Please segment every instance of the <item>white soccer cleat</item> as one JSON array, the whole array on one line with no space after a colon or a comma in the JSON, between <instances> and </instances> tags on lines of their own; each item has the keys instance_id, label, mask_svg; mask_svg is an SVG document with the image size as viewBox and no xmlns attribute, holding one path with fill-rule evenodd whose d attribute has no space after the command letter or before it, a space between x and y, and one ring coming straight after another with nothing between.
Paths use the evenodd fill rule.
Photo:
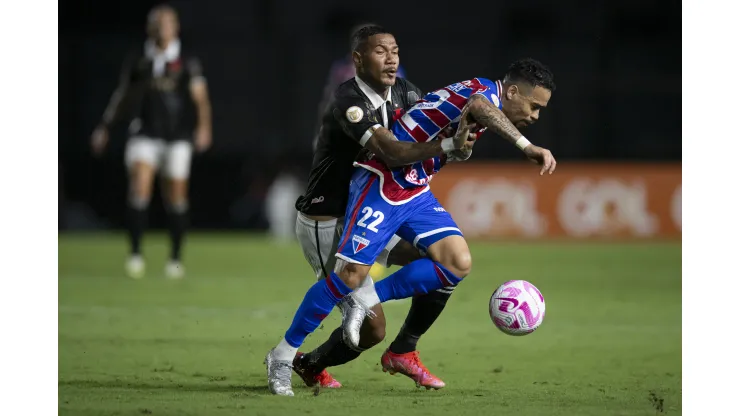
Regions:
<instances>
[{"instance_id":1,"label":"white soccer cleat","mask_svg":"<svg viewBox=\"0 0 740 416\"><path fill-rule=\"evenodd\" d=\"M184 278L185 270L182 264L178 261L170 261L165 267L165 276L169 279L175 280Z\"/></svg>"},{"instance_id":2,"label":"white soccer cleat","mask_svg":"<svg viewBox=\"0 0 740 416\"><path fill-rule=\"evenodd\" d=\"M352 349L356 351L363 351L364 349L359 346L360 340L360 330L365 318L368 317L373 318L375 315L371 310L367 308L351 294L346 296L341 300L339 305L342 312L342 320L343 338L346 344Z\"/></svg>"},{"instance_id":3,"label":"white soccer cleat","mask_svg":"<svg viewBox=\"0 0 740 416\"><path fill-rule=\"evenodd\" d=\"M145 273L145 264L143 258L139 255L132 255L127 261L125 265L125 269L127 274L130 278L136 279L140 279L144 277Z\"/></svg>"},{"instance_id":4,"label":"white soccer cleat","mask_svg":"<svg viewBox=\"0 0 740 416\"><path fill-rule=\"evenodd\" d=\"M291 379L292 373L292 361L283 361L277 360L273 357L274 349L272 349L267 355L264 362L266 364L269 390L275 395L288 396L294 396Z\"/></svg>"}]
</instances>

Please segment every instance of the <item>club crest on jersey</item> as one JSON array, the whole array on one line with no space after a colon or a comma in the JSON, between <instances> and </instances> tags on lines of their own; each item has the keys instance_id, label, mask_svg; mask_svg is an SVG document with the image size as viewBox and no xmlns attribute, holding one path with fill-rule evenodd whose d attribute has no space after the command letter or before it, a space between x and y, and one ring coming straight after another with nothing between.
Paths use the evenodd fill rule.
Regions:
<instances>
[{"instance_id":1,"label":"club crest on jersey","mask_svg":"<svg viewBox=\"0 0 740 416\"><path fill-rule=\"evenodd\" d=\"M369 245L370 241L357 235L353 235L352 241L354 253L356 254L363 249Z\"/></svg>"},{"instance_id":2,"label":"club crest on jersey","mask_svg":"<svg viewBox=\"0 0 740 416\"><path fill-rule=\"evenodd\" d=\"M349 108L348 108L346 112L346 118L352 123L357 123L362 120L364 114L362 110L362 109L357 106L353 106Z\"/></svg>"}]
</instances>

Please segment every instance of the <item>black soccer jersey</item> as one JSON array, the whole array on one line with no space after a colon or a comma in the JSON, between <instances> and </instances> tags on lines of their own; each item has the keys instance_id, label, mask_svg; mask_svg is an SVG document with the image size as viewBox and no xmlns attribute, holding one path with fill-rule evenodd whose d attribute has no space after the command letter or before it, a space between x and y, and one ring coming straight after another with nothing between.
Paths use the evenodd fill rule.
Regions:
<instances>
[{"instance_id":1,"label":"black soccer jersey","mask_svg":"<svg viewBox=\"0 0 740 416\"><path fill-rule=\"evenodd\" d=\"M124 67L122 76L131 89L134 120L129 131L133 135L140 135L167 140L191 140L197 123L197 111L190 92L190 83L204 79L201 65L197 57L178 51L175 56L164 62L158 62L151 54L141 50L131 54Z\"/></svg>"},{"instance_id":2,"label":"black soccer jersey","mask_svg":"<svg viewBox=\"0 0 740 416\"><path fill-rule=\"evenodd\" d=\"M324 114L306 191L296 202L296 209L307 215L315 215L340 217L344 215L349 193L349 183L354 170L353 161L363 157L363 146L372 134L371 127L378 125L388 128L401 110L409 107L423 95L420 89L405 79L397 78L395 85L391 87L388 97L381 97L359 78L355 77L341 84L334 93L333 100L327 108Z\"/></svg>"}]
</instances>

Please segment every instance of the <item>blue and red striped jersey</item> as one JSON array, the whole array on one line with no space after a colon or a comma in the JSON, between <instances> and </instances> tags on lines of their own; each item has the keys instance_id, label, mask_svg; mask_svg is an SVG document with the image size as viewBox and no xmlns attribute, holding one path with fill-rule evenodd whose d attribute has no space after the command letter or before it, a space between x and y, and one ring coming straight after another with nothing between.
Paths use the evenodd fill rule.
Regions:
<instances>
[{"instance_id":1,"label":"blue and red striped jersey","mask_svg":"<svg viewBox=\"0 0 740 416\"><path fill-rule=\"evenodd\" d=\"M500 81L493 81L483 78L473 79L455 83L425 95L403 114L393 125L391 130L399 141L426 142L437 139L440 132L449 127L456 131L464 107L472 95L481 94L500 109L503 87ZM429 181L442 168L444 155L439 156L407 166L395 168L389 168L374 156L367 161L356 162L355 165L369 170L379 175L381 186L381 194L386 201L394 205L404 204L420 194L429 190ZM486 128L478 128L477 133L482 133Z\"/></svg>"}]
</instances>

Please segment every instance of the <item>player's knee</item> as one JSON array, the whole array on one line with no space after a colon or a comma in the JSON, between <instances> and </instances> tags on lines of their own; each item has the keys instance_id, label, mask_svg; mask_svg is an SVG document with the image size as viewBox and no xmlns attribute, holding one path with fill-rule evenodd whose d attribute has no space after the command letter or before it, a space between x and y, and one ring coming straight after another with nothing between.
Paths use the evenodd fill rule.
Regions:
<instances>
[{"instance_id":1,"label":"player's knee","mask_svg":"<svg viewBox=\"0 0 740 416\"><path fill-rule=\"evenodd\" d=\"M458 270L458 277L463 278L467 276L471 272L472 268L472 258L471 254L469 250L465 250L457 253L453 256L453 263Z\"/></svg>"},{"instance_id":2,"label":"player's knee","mask_svg":"<svg viewBox=\"0 0 740 416\"><path fill-rule=\"evenodd\" d=\"M336 267L339 271L337 274L342 281L350 288L354 290L355 288L359 287L368 274L370 266L342 261L338 261Z\"/></svg>"},{"instance_id":3,"label":"player's knee","mask_svg":"<svg viewBox=\"0 0 740 416\"><path fill-rule=\"evenodd\" d=\"M150 201L150 197L147 195L141 195L134 192L130 192L128 199L129 206L137 210L144 210L148 208Z\"/></svg>"},{"instance_id":4,"label":"player's knee","mask_svg":"<svg viewBox=\"0 0 740 416\"><path fill-rule=\"evenodd\" d=\"M150 199L151 195L151 187L145 181L139 180L132 180L129 187L129 193L132 198L136 198L144 200Z\"/></svg>"},{"instance_id":5,"label":"player's knee","mask_svg":"<svg viewBox=\"0 0 740 416\"><path fill-rule=\"evenodd\" d=\"M469 274L472 268L472 257L468 246L464 238L458 235L449 236L430 246L427 253L430 258L443 266L450 272L459 278L464 278Z\"/></svg>"},{"instance_id":6,"label":"player's knee","mask_svg":"<svg viewBox=\"0 0 740 416\"><path fill-rule=\"evenodd\" d=\"M462 278L466 277L470 272L472 268L472 257L469 250L459 250L452 253L451 252L446 263L449 264L443 264L446 268L456 275L457 277Z\"/></svg>"},{"instance_id":7,"label":"player's knee","mask_svg":"<svg viewBox=\"0 0 740 416\"><path fill-rule=\"evenodd\" d=\"M169 212L175 214L179 214L186 213L189 207L188 202L185 198L181 200L173 201L168 202L167 208Z\"/></svg>"}]
</instances>

